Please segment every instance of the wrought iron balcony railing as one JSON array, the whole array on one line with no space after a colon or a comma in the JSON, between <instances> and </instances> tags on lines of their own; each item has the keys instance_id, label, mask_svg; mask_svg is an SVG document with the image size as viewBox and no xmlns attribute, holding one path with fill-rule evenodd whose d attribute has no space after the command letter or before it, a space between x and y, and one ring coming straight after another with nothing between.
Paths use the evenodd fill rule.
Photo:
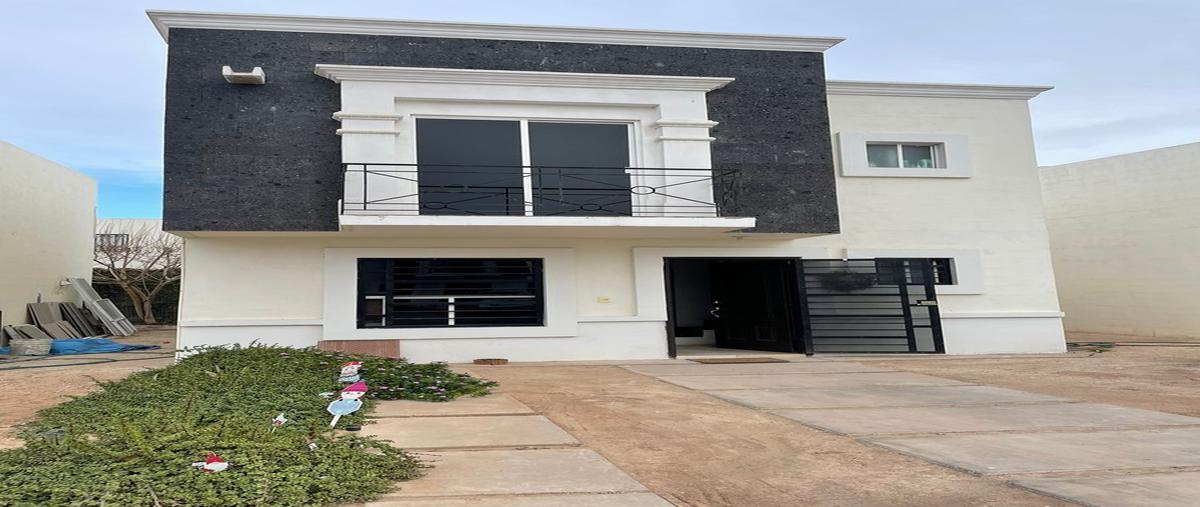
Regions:
<instances>
[{"instance_id":1,"label":"wrought iron balcony railing","mask_svg":"<svg viewBox=\"0 0 1200 507\"><path fill-rule=\"evenodd\" d=\"M722 206L714 197L714 182L731 177L732 173L709 169L666 168L584 167L346 163L344 167L344 189L341 214L532 216L643 216L666 217L721 217Z\"/></svg>"}]
</instances>

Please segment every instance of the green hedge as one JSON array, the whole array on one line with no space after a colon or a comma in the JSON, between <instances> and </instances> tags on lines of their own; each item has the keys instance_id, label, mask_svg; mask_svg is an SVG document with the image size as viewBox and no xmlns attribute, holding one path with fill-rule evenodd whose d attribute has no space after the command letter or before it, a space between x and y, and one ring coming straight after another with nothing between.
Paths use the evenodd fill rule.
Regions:
<instances>
[{"instance_id":1,"label":"green hedge","mask_svg":"<svg viewBox=\"0 0 1200 507\"><path fill-rule=\"evenodd\" d=\"M330 400L318 394L342 388L336 380L340 365L348 356L308 349L256 346L209 349L165 368L138 373L116 382L102 383L102 390L48 409L20 429L24 448L0 451L0 505L157 505L168 506L327 505L368 500L395 487L395 482L419 477L421 465L412 457L381 442L328 428L330 417L325 408ZM493 384L450 372L443 364L421 365L378 358L360 358L365 362L362 374L372 389L359 413L344 417L338 425L361 424L377 398L400 398L442 401L462 395L485 395ZM211 451L230 462L229 469L208 474L192 466ZM273 432L271 419L282 411L290 421ZM404 387L399 391L375 386Z\"/></svg>"}]
</instances>

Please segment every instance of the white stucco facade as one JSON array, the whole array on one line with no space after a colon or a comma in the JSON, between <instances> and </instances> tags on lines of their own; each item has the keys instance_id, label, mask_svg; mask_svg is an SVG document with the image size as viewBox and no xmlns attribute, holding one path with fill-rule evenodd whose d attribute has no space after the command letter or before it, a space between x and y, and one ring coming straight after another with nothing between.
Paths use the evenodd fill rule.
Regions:
<instances>
[{"instance_id":1,"label":"white stucco facade","mask_svg":"<svg viewBox=\"0 0 1200 507\"><path fill-rule=\"evenodd\" d=\"M60 283L70 276L91 280L97 187L93 179L56 163L0 141L0 308L4 325L27 323L26 304L37 300L39 296L46 302L73 301L73 293Z\"/></svg>"},{"instance_id":2,"label":"white stucco facade","mask_svg":"<svg viewBox=\"0 0 1200 507\"><path fill-rule=\"evenodd\" d=\"M959 164L952 178L939 174L846 175L839 160L836 170L842 233L802 237L770 234L739 235L719 226L653 229L615 224L600 228L579 224L555 227L472 225L466 217L435 217L464 220L458 227L383 221L371 227L346 227L338 233L197 233L187 238L179 336L180 346L257 341L303 346L322 340L401 339L400 354L417 361L464 361L481 357L504 357L514 360L646 359L667 357L664 257L780 257L826 259L912 256L953 258L957 284L937 287L947 354L1061 352L1065 347L1041 200L1026 95L1014 96L967 87L939 89L921 94L878 84L873 88L838 93L839 86L830 86L829 105L835 155L848 148L838 143L848 137L868 141L900 138L942 142ZM535 257L545 259L546 326L536 328L402 329L354 329L355 259L362 257ZM704 119L699 108L687 117L694 132ZM379 124L360 123L353 128L385 128ZM689 141L707 150L707 142Z\"/></svg>"},{"instance_id":3,"label":"white stucco facade","mask_svg":"<svg viewBox=\"0 0 1200 507\"><path fill-rule=\"evenodd\" d=\"M1150 337L1200 337L1200 309L1195 293L1200 286L1200 263L1196 263L1196 253L1200 248L1200 175L1196 168L1200 155L1200 142L1184 145L1042 168L1041 179L1056 275L1067 331Z\"/></svg>"}]
</instances>

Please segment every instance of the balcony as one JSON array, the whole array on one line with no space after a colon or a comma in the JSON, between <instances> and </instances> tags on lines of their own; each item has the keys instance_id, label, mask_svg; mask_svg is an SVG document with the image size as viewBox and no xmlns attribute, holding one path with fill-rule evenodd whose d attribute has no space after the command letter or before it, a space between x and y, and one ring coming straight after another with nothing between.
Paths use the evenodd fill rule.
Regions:
<instances>
[{"instance_id":1,"label":"balcony","mask_svg":"<svg viewBox=\"0 0 1200 507\"><path fill-rule=\"evenodd\" d=\"M384 227L399 232L415 232L407 229L420 228L425 234L546 235L650 237L712 235L754 227L754 218L724 216L722 202L714 197L714 185L728 184L734 175L732 171L686 168L567 167L482 165L394 164L344 163L344 191L339 220L344 230Z\"/></svg>"}]
</instances>

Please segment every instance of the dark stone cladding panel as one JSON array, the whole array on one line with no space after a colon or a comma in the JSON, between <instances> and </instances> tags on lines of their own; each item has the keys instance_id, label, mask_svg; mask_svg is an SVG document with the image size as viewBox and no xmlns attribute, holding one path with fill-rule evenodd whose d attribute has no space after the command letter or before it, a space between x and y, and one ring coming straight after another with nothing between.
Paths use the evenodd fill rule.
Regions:
<instances>
[{"instance_id":1,"label":"dark stone cladding panel","mask_svg":"<svg viewBox=\"0 0 1200 507\"><path fill-rule=\"evenodd\" d=\"M839 231L822 55L817 53L588 44L254 31L171 29L166 89L164 219L167 231L326 231L337 230L337 202L341 195L340 141L331 114L339 109L339 85L312 73L316 63L368 65L629 74L736 77L735 83L707 95L710 119L717 121L712 148L714 168L736 172L735 180L717 186L725 216L758 216L757 232L830 233ZM219 72L223 64L243 71L259 65L267 72L266 86L238 86L225 83Z\"/></svg>"}]
</instances>

